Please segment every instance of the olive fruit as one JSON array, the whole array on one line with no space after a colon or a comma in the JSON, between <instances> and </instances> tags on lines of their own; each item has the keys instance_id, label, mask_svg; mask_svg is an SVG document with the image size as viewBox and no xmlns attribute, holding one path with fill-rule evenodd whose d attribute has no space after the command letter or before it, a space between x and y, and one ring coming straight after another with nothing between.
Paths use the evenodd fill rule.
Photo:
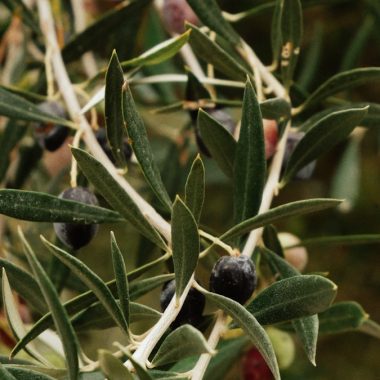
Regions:
<instances>
[{"instance_id":1,"label":"olive fruit","mask_svg":"<svg viewBox=\"0 0 380 380\"><path fill-rule=\"evenodd\" d=\"M301 131L289 131L288 138L286 144L286 148L283 163L283 169L285 168L287 163L289 160L291 155L295 149L300 140L304 137L305 133ZM294 178L300 180L304 180L309 179L312 175L314 171L316 165L316 161L313 161L301 169L295 174Z\"/></svg>"},{"instance_id":2,"label":"olive fruit","mask_svg":"<svg viewBox=\"0 0 380 380\"><path fill-rule=\"evenodd\" d=\"M273 156L276 151L278 140L278 130L277 123L275 120L263 119L264 136L265 144L265 156L267 160Z\"/></svg>"},{"instance_id":3,"label":"olive fruit","mask_svg":"<svg viewBox=\"0 0 380 380\"><path fill-rule=\"evenodd\" d=\"M67 126L58 125L54 123L37 123L34 129L35 135L39 144L42 148L52 152L55 151L63 144L69 133L69 128L65 127ZM44 102L38 105L38 107L41 111L55 115L59 117L66 118L66 113L63 107L59 103L55 102Z\"/></svg>"},{"instance_id":4,"label":"olive fruit","mask_svg":"<svg viewBox=\"0 0 380 380\"><path fill-rule=\"evenodd\" d=\"M196 326L200 323L202 319L202 315L205 305L205 296L197 290L195 288L191 288L178 315L174 321L170 326L174 329L184 324L190 324ZM175 293L175 280L171 280L164 285L161 292L160 299L161 310L164 311L169 304Z\"/></svg>"},{"instance_id":5,"label":"olive fruit","mask_svg":"<svg viewBox=\"0 0 380 380\"><path fill-rule=\"evenodd\" d=\"M162 18L164 25L168 32L182 34L185 30L185 20L193 24L198 25L199 21L192 9L185 0L164 0L162 10Z\"/></svg>"},{"instance_id":6,"label":"olive fruit","mask_svg":"<svg viewBox=\"0 0 380 380\"><path fill-rule=\"evenodd\" d=\"M242 364L243 380L273 380L274 378L269 367L262 356L260 352L255 348L251 348L245 355L242 360Z\"/></svg>"},{"instance_id":7,"label":"olive fruit","mask_svg":"<svg viewBox=\"0 0 380 380\"><path fill-rule=\"evenodd\" d=\"M88 244L95 235L98 229L98 224L70 223L54 223L54 229L56 234L60 241L72 249L76 250ZM59 196L61 198L80 202L91 205L98 205L98 201L95 195L86 188L80 187L73 188L69 188L63 191Z\"/></svg>"},{"instance_id":8,"label":"olive fruit","mask_svg":"<svg viewBox=\"0 0 380 380\"><path fill-rule=\"evenodd\" d=\"M242 255L238 257L226 256L221 257L215 264L212 270L210 278L210 290L215 293L222 295L243 304L250 298L256 287L256 274L255 267L252 261L249 257Z\"/></svg>"},{"instance_id":9,"label":"olive fruit","mask_svg":"<svg viewBox=\"0 0 380 380\"><path fill-rule=\"evenodd\" d=\"M115 160L113 156L112 151L110 147L107 139L106 132L104 128L100 128L96 133L96 137L98 142L110 160L115 164ZM129 161L132 155L132 149L130 145L127 140L128 139L125 139L123 145L123 153L126 160L127 161Z\"/></svg>"}]
</instances>

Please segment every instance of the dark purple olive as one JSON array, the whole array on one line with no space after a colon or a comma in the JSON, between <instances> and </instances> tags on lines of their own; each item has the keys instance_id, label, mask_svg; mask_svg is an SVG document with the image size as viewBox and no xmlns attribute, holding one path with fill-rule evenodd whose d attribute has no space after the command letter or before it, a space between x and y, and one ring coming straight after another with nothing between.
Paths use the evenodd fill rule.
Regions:
<instances>
[{"instance_id":1,"label":"dark purple olive","mask_svg":"<svg viewBox=\"0 0 380 380\"><path fill-rule=\"evenodd\" d=\"M54 123L39 123L35 125L35 135L39 144L42 148L52 152L56 150L61 147L64 142L69 134L69 130L66 126L58 125ZM55 102L44 102L38 105L38 107L41 111L52 114L58 117L65 118L66 114L65 109L59 103Z\"/></svg>"},{"instance_id":2,"label":"dark purple olive","mask_svg":"<svg viewBox=\"0 0 380 380\"><path fill-rule=\"evenodd\" d=\"M191 288L183 305L180 312L171 326L174 329L184 324L190 324L196 326L200 323L202 319L202 315L205 305L205 296L197 290L195 288ZM171 280L165 284L161 292L160 299L161 310L164 311L169 304L175 293L175 280Z\"/></svg>"},{"instance_id":3,"label":"dark purple olive","mask_svg":"<svg viewBox=\"0 0 380 380\"><path fill-rule=\"evenodd\" d=\"M96 133L96 137L98 142L110 160L115 164L115 160L111 149L107 139L106 131L104 128L100 128ZM129 161L133 153L132 148L128 142L126 138L124 141L123 148L123 153L126 160L127 161Z\"/></svg>"},{"instance_id":4,"label":"dark purple olive","mask_svg":"<svg viewBox=\"0 0 380 380\"><path fill-rule=\"evenodd\" d=\"M98 224L70 223L54 223L54 229L56 234L60 241L75 251L88 244L93 238L97 232L98 228ZM73 188L69 188L62 192L59 197L64 199L76 201L90 205L98 205L98 200L94 194L86 188L80 187Z\"/></svg>"},{"instance_id":5,"label":"dark purple olive","mask_svg":"<svg viewBox=\"0 0 380 380\"><path fill-rule=\"evenodd\" d=\"M210 290L215 293L222 295L243 304L250 298L254 290L255 290L257 281L255 267L252 261L249 257L242 255L238 257L226 256L221 257L215 264L212 270L210 278Z\"/></svg>"}]
</instances>

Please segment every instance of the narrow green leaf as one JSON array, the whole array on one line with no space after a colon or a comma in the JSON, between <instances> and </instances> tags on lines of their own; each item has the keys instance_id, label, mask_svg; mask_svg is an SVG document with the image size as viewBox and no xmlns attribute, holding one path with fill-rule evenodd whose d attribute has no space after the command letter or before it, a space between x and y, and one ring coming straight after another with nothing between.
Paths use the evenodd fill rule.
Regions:
<instances>
[{"instance_id":1,"label":"narrow green leaf","mask_svg":"<svg viewBox=\"0 0 380 380\"><path fill-rule=\"evenodd\" d=\"M264 119L273 119L281 121L289 118L291 113L291 108L289 102L282 98L272 98L264 101L260 103L260 107L262 115Z\"/></svg>"},{"instance_id":2,"label":"narrow green leaf","mask_svg":"<svg viewBox=\"0 0 380 380\"><path fill-rule=\"evenodd\" d=\"M273 208L266 212L249 219L233 227L222 235L221 235L220 239L224 241L228 240L249 232L253 230L278 221L288 217L298 216L335 207L343 201L340 200L324 198L317 198L315 199L311 199L292 202Z\"/></svg>"},{"instance_id":3,"label":"narrow green leaf","mask_svg":"<svg viewBox=\"0 0 380 380\"><path fill-rule=\"evenodd\" d=\"M96 206L90 205L75 201L64 199L44 193L9 189L2 189L0 192L0 213L18 219L37 222L66 223L83 223L87 224L111 222L119 222L123 220L118 213L111 210Z\"/></svg>"},{"instance_id":4,"label":"narrow green leaf","mask_svg":"<svg viewBox=\"0 0 380 380\"><path fill-rule=\"evenodd\" d=\"M273 65L277 67L281 52L282 35L281 32L281 24L282 12L283 0L277 0L273 3L275 4L272 17L271 30L271 37L272 59Z\"/></svg>"},{"instance_id":5,"label":"narrow green leaf","mask_svg":"<svg viewBox=\"0 0 380 380\"><path fill-rule=\"evenodd\" d=\"M186 28L192 31L189 42L196 55L204 61L213 65L217 71L219 71L232 79L239 80L244 80L249 72L218 44L212 40L200 29L194 25L187 23Z\"/></svg>"},{"instance_id":6,"label":"narrow green leaf","mask_svg":"<svg viewBox=\"0 0 380 380\"><path fill-rule=\"evenodd\" d=\"M342 59L340 70L345 71L353 68L358 65L361 56L369 41L368 41L374 31L375 23L374 19L371 15L367 15L362 22L360 26L358 25L357 31L352 39L349 44L345 49L345 53Z\"/></svg>"},{"instance_id":7,"label":"narrow green leaf","mask_svg":"<svg viewBox=\"0 0 380 380\"><path fill-rule=\"evenodd\" d=\"M359 331L366 334L376 338L379 339L380 339L380 325L374 321L369 319L366 319L359 328Z\"/></svg>"},{"instance_id":8,"label":"narrow green leaf","mask_svg":"<svg viewBox=\"0 0 380 380\"><path fill-rule=\"evenodd\" d=\"M215 0L188 0L189 4L202 22L207 26L225 38L225 39L233 44L237 44L240 43L240 37L227 21L225 20L219 7Z\"/></svg>"},{"instance_id":9,"label":"narrow green leaf","mask_svg":"<svg viewBox=\"0 0 380 380\"><path fill-rule=\"evenodd\" d=\"M247 80L243 101L241 127L239 139L237 144L234 165L234 187L233 191L234 203L234 218L235 224L255 216L259 209L261 202L265 181L266 171L265 148L262 117L259 105L251 81Z\"/></svg>"},{"instance_id":10,"label":"narrow green leaf","mask_svg":"<svg viewBox=\"0 0 380 380\"><path fill-rule=\"evenodd\" d=\"M125 158L123 153L124 137L125 132L122 105L123 105L122 96L123 91L122 90L124 79L123 72L120 65L116 51L113 51L111 59L109 63L106 75L105 98L105 110L106 132L112 153L119 166L124 167L126 163Z\"/></svg>"},{"instance_id":11,"label":"narrow green leaf","mask_svg":"<svg viewBox=\"0 0 380 380\"><path fill-rule=\"evenodd\" d=\"M0 137L0 154L2 158L0 162L0 182L2 182L9 167L10 161L10 154L13 149L16 145L22 138L25 134L26 130L25 126L11 119L7 123L5 127L3 132Z\"/></svg>"},{"instance_id":12,"label":"narrow green leaf","mask_svg":"<svg viewBox=\"0 0 380 380\"><path fill-rule=\"evenodd\" d=\"M175 275L169 274L167 275L163 275L143 280L137 283L132 283L130 287L130 298L133 300L168 281L172 279ZM51 313L47 313L37 321L28 333L17 343L12 352L13 356L23 348L27 344L44 331L52 326L53 322ZM70 316L88 307L92 304L97 301L97 297L93 291L88 291L68 301L63 305ZM116 282L114 280L107 283L107 285L111 291L113 297L116 293ZM136 275L131 271L132 276L128 275L129 281ZM153 266L158 261L152 261ZM130 304L131 308L134 305ZM41 310L47 309L45 308Z\"/></svg>"},{"instance_id":13,"label":"narrow green leaf","mask_svg":"<svg viewBox=\"0 0 380 380\"><path fill-rule=\"evenodd\" d=\"M321 276L313 275L303 275L290 277L276 282L271 285L258 294L251 303L246 306L247 310L253 314L260 324L265 325L269 325L313 315L324 311L330 306L336 295L337 288L335 284L329 280Z\"/></svg>"},{"instance_id":14,"label":"narrow green leaf","mask_svg":"<svg viewBox=\"0 0 380 380\"><path fill-rule=\"evenodd\" d=\"M180 35L160 43L156 45L152 48L148 50L136 58L121 62L121 66L124 68L131 66L142 66L155 65L167 60L171 58L180 51L181 48L188 42L190 35L191 31L189 30L184 33Z\"/></svg>"},{"instance_id":15,"label":"narrow green leaf","mask_svg":"<svg viewBox=\"0 0 380 380\"><path fill-rule=\"evenodd\" d=\"M271 225L267 225L264 229L263 236L263 240L265 247L279 255L280 257L284 258L284 255L282 247L280 241L278 237L278 232L276 228L272 225L270 224Z\"/></svg>"},{"instance_id":16,"label":"narrow green leaf","mask_svg":"<svg viewBox=\"0 0 380 380\"><path fill-rule=\"evenodd\" d=\"M123 364L120 360L115 357L112 353L106 350L100 349L102 350L98 350L98 358L100 367L102 371L107 377L108 380L133 380L134 378L127 368Z\"/></svg>"},{"instance_id":17,"label":"narrow green leaf","mask_svg":"<svg viewBox=\"0 0 380 380\"><path fill-rule=\"evenodd\" d=\"M100 277L91 270L81 261L48 241L42 236L41 237L42 241L52 254L56 257L63 263L70 268L73 273L77 275L86 286L91 289L121 329L128 335L128 326L123 314L119 306L116 302L109 289Z\"/></svg>"},{"instance_id":18,"label":"narrow green leaf","mask_svg":"<svg viewBox=\"0 0 380 380\"><path fill-rule=\"evenodd\" d=\"M351 138L337 166L331 185L330 195L335 198L340 198L345 200L341 205L340 209L343 211L349 211L355 204L359 196L360 188L361 171L360 158L360 147L361 139Z\"/></svg>"},{"instance_id":19,"label":"narrow green leaf","mask_svg":"<svg viewBox=\"0 0 380 380\"><path fill-rule=\"evenodd\" d=\"M340 302L331 306L325 311L319 314L319 334L331 334L340 333L357 329L368 319L368 315L358 303L354 302Z\"/></svg>"},{"instance_id":20,"label":"narrow green leaf","mask_svg":"<svg viewBox=\"0 0 380 380\"><path fill-rule=\"evenodd\" d=\"M151 0L140 0L138 1L126 2L106 13L100 18L80 33L74 36L64 47L62 51L63 58L66 63L79 58L84 53L88 51L104 45L104 40L105 36L109 37L122 25L126 26L135 24L131 21L140 19L144 10L151 2Z\"/></svg>"},{"instance_id":21,"label":"narrow green leaf","mask_svg":"<svg viewBox=\"0 0 380 380\"><path fill-rule=\"evenodd\" d=\"M364 108L353 108L349 110L335 112L327 116L319 121L309 130L298 144L290 157L282 182L283 185L287 183L295 173L296 173L303 167L331 149L335 145L347 137L363 118L367 112L368 107Z\"/></svg>"},{"instance_id":22,"label":"narrow green leaf","mask_svg":"<svg viewBox=\"0 0 380 380\"><path fill-rule=\"evenodd\" d=\"M317 344L319 319L317 314L292 321L292 325L303 346L303 347L310 362L315 366L315 361ZM301 278L300 272L276 254L264 248L263 249L264 257L268 260L269 264L272 269L273 273L283 279L292 278ZM329 283L333 285L334 295L332 294L332 301L335 296L336 290L336 285L331 282Z\"/></svg>"},{"instance_id":23,"label":"narrow green leaf","mask_svg":"<svg viewBox=\"0 0 380 380\"><path fill-rule=\"evenodd\" d=\"M190 325L185 325L176 329L166 337L166 338L160 346L152 361L152 365L155 367L178 361L186 357L193 356L198 356L204 353L208 353L213 354L213 350L209 346L202 333L198 330Z\"/></svg>"},{"instance_id":24,"label":"narrow green leaf","mask_svg":"<svg viewBox=\"0 0 380 380\"><path fill-rule=\"evenodd\" d=\"M161 285L170 280L174 278L174 274L164 274L152 277L151 277L135 282L131 283L129 291L131 300L135 300Z\"/></svg>"},{"instance_id":25,"label":"narrow green leaf","mask_svg":"<svg viewBox=\"0 0 380 380\"><path fill-rule=\"evenodd\" d=\"M214 118L209 115L201 109L198 111L198 126L202 140L205 144L211 155L213 157L220 168L228 177L232 178L233 176L235 155L237 144L232 135Z\"/></svg>"},{"instance_id":26,"label":"narrow green leaf","mask_svg":"<svg viewBox=\"0 0 380 380\"><path fill-rule=\"evenodd\" d=\"M101 330L117 326L116 323L99 301L76 315L71 321L76 331L95 330L99 329ZM156 310L144 305L132 302L130 302L130 324L143 321L150 322L156 322L163 315Z\"/></svg>"},{"instance_id":27,"label":"narrow green leaf","mask_svg":"<svg viewBox=\"0 0 380 380\"><path fill-rule=\"evenodd\" d=\"M299 244L292 246L293 247L298 246L302 246L329 245L333 246L338 245L353 245L372 244L376 244L380 243L380 234L359 234L357 235L350 235L334 236L322 237L307 239L302 240Z\"/></svg>"},{"instance_id":28,"label":"narrow green leaf","mask_svg":"<svg viewBox=\"0 0 380 380\"><path fill-rule=\"evenodd\" d=\"M315 25L310 44L307 49L305 55L304 61L297 79L297 83L303 90L308 91L310 86L318 73L323 51L323 43L325 42L325 38L323 24L320 22L316 22Z\"/></svg>"},{"instance_id":29,"label":"narrow green leaf","mask_svg":"<svg viewBox=\"0 0 380 380\"><path fill-rule=\"evenodd\" d=\"M311 315L311 316L291 321L294 329L295 329L297 335L300 340L305 351L311 363L316 367L316 362L315 360L316 356L317 344L317 340L319 328L319 319L318 315Z\"/></svg>"},{"instance_id":30,"label":"narrow green leaf","mask_svg":"<svg viewBox=\"0 0 380 380\"><path fill-rule=\"evenodd\" d=\"M294 72L300 51L300 49L303 31L303 23L302 8L300 0L282 0L281 19L281 36L282 42L281 61L282 77L286 88L289 88L292 82Z\"/></svg>"},{"instance_id":31,"label":"narrow green leaf","mask_svg":"<svg viewBox=\"0 0 380 380\"><path fill-rule=\"evenodd\" d=\"M129 297L129 286L127 277L125 264L123 256L118 246L113 232L111 230L111 249L113 265L114 270L117 289L118 297L120 303L120 307L124 317L129 326L130 313Z\"/></svg>"},{"instance_id":32,"label":"narrow green leaf","mask_svg":"<svg viewBox=\"0 0 380 380\"><path fill-rule=\"evenodd\" d=\"M133 365L139 380L153 380L153 378L148 372L143 365L136 361L130 353L126 351L124 351L124 352Z\"/></svg>"},{"instance_id":33,"label":"narrow green leaf","mask_svg":"<svg viewBox=\"0 0 380 380\"><path fill-rule=\"evenodd\" d=\"M17 380L17 378L15 377L9 372L7 370L1 363L0 366L0 378L3 380Z\"/></svg>"},{"instance_id":34,"label":"narrow green leaf","mask_svg":"<svg viewBox=\"0 0 380 380\"><path fill-rule=\"evenodd\" d=\"M14 264L4 259L0 258L0 268L5 269L10 283L12 288L31 306L33 310L42 313L48 312L47 306L38 284L30 274L24 270L18 267Z\"/></svg>"},{"instance_id":35,"label":"narrow green leaf","mask_svg":"<svg viewBox=\"0 0 380 380\"><path fill-rule=\"evenodd\" d=\"M191 167L186 183L185 188L185 202L187 206L192 213L197 223L198 223L201 215L204 201L205 193L205 169L202 160L198 154Z\"/></svg>"},{"instance_id":36,"label":"narrow green leaf","mask_svg":"<svg viewBox=\"0 0 380 380\"><path fill-rule=\"evenodd\" d=\"M39 262L29 244L26 240L20 228L19 229L19 234L23 244L26 256L36 278L46 302L48 305L51 312L57 330L62 342L69 373L69 378L73 380L79 378L79 372L78 353L79 345L73 328L69 320L68 314L61 303L58 295L54 287L43 268Z\"/></svg>"},{"instance_id":37,"label":"narrow green leaf","mask_svg":"<svg viewBox=\"0 0 380 380\"><path fill-rule=\"evenodd\" d=\"M330 107L322 111L315 114L308 119L299 127L302 131L306 132L311 128L320 120L325 117L334 112L341 111L349 110L353 108L353 107L357 108L368 107L368 111L360 123L360 126L369 127L380 127L380 104L374 103L369 103L355 102L347 105Z\"/></svg>"},{"instance_id":38,"label":"narrow green leaf","mask_svg":"<svg viewBox=\"0 0 380 380\"><path fill-rule=\"evenodd\" d=\"M258 349L268 365L276 380L280 378L279 370L275 354L270 340L266 332L253 315L237 302L221 295L209 292L203 289L202 291L209 300L231 316L234 320L246 333Z\"/></svg>"},{"instance_id":39,"label":"narrow green leaf","mask_svg":"<svg viewBox=\"0 0 380 380\"><path fill-rule=\"evenodd\" d=\"M129 86L127 85L124 92L123 101L123 110L124 120L126 124L128 135L131 141L131 145L134 152L145 177L145 178L153 191L162 204L167 210L171 210L171 202L161 178L161 175L152 152L143 120L138 112L131 93Z\"/></svg>"},{"instance_id":40,"label":"narrow green leaf","mask_svg":"<svg viewBox=\"0 0 380 380\"><path fill-rule=\"evenodd\" d=\"M300 108L301 111L325 99L330 96L345 90L361 85L368 83L372 83L376 81L380 80L380 67L369 67L367 68L360 68L347 71L339 73L330 78L316 89L308 98L304 104Z\"/></svg>"},{"instance_id":41,"label":"narrow green leaf","mask_svg":"<svg viewBox=\"0 0 380 380\"><path fill-rule=\"evenodd\" d=\"M197 224L191 212L182 200L177 196L173 206L172 219L172 243L173 259L176 287L176 297L179 298L184 290L192 275L197 264L200 247L199 234Z\"/></svg>"},{"instance_id":42,"label":"narrow green leaf","mask_svg":"<svg viewBox=\"0 0 380 380\"><path fill-rule=\"evenodd\" d=\"M2 287L3 305L8 324L11 329L14 336L17 340L21 339L27 332L20 315L17 306L15 302L5 269L3 267L2 272ZM25 350L29 355L45 365L51 365L36 349L32 342L29 345L25 347Z\"/></svg>"},{"instance_id":43,"label":"narrow green leaf","mask_svg":"<svg viewBox=\"0 0 380 380\"><path fill-rule=\"evenodd\" d=\"M4 89L5 88L0 87L0 115L8 117L12 119L30 121L46 123L54 123L65 126L72 127L73 123L69 121L42 111L34 104L24 99L24 98Z\"/></svg>"},{"instance_id":44,"label":"narrow green leaf","mask_svg":"<svg viewBox=\"0 0 380 380\"><path fill-rule=\"evenodd\" d=\"M56 380L56 377L52 377L46 374L42 374L42 373L32 369L22 367L16 367L12 365L5 365L5 367L10 374L14 376L17 380Z\"/></svg>"},{"instance_id":45,"label":"narrow green leaf","mask_svg":"<svg viewBox=\"0 0 380 380\"><path fill-rule=\"evenodd\" d=\"M98 161L92 156L86 152L80 149L72 148L72 152L85 176L91 181L99 192L114 209L116 210L141 233L160 247L166 251L166 244L158 233L145 218L139 209L129 196L114 178L109 173L107 169Z\"/></svg>"}]
</instances>

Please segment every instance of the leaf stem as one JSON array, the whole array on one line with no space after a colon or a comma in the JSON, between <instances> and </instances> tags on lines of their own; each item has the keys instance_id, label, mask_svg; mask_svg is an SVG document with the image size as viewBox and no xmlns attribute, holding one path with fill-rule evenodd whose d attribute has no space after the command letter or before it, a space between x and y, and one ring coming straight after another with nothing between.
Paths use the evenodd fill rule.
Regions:
<instances>
[{"instance_id":1,"label":"leaf stem","mask_svg":"<svg viewBox=\"0 0 380 380\"><path fill-rule=\"evenodd\" d=\"M285 129L282 137L278 145L277 150L274 156L266 184L264 190L262 200L258 214L261 214L269 210L274 196L277 195L278 189L279 180L284 156L286 148L286 142L289 130L291 125L290 120ZM254 230L250 233L242 252L243 255L251 256L263 232L263 228L259 228Z\"/></svg>"},{"instance_id":2,"label":"leaf stem","mask_svg":"<svg viewBox=\"0 0 380 380\"><path fill-rule=\"evenodd\" d=\"M219 310L217 313L217 318L208 340L208 346L213 350L215 350L220 338L224 333L226 329L226 316L223 311ZM192 372L191 380L202 380L212 356L211 354L207 353L206 354L202 354L196 365L191 372Z\"/></svg>"},{"instance_id":3,"label":"leaf stem","mask_svg":"<svg viewBox=\"0 0 380 380\"><path fill-rule=\"evenodd\" d=\"M142 342L138 348L133 355L133 358L138 361L141 365L145 366L146 361L147 361L150 354L162 336L176 318L181 309L184 302L193 284L194 280L194 274L193 274L179 299L177 301L175 294L172 298L169 304L165 310L162 316ZM128 359L124 364L130 369L134 368Z\"/></svg>"}]
</instances>

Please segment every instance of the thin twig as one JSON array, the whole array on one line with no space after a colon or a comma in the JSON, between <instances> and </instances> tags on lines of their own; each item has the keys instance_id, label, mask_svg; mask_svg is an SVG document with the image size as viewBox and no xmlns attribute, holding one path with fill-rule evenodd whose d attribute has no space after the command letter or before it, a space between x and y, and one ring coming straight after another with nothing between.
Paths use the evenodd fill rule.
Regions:
<instances>
[{"instance_id":1,"label":"thin twig","mask_svg":"<svg viewBox=\"0 0 380 380\"><path fill-rule=\"evenodd\" d=\"M171 239L170 228L170 224L159 215L132 187L124 178L120 176L117 170L102 149L97 141L91 128L85 117L80 113L81 109L73 87L67 73L60 51L56 37L53 18L51 11L49 0L38 0L38 6L40 18L40 25L46 40L46 45L51 46L52 52L51 58L56 81L67 107L69 113L73 121L77 122L83 131L83 138L87 146L96 159L105 167L110 174L128 194L144 214L150 215L148 216L154 226L165 238L169 243Z\"/></svg>"},{"instance_id":2,"label":"thin twig","mask_svg":"<svg viewBox=\"0 0 380 380\"><path fill-rule=\"evenodd\" d=\"M211 349L215 350L219 341L220 335L221 337L226 329L226 316L223 311L219 310L217 313L217 318L208 340L208 345ZM212 355L208 353L202 354L198 361L196 365L191 372L192 372L191 380L202 380L204 376L205 372L212 357Z\"/></svg>"}]
</instances>

